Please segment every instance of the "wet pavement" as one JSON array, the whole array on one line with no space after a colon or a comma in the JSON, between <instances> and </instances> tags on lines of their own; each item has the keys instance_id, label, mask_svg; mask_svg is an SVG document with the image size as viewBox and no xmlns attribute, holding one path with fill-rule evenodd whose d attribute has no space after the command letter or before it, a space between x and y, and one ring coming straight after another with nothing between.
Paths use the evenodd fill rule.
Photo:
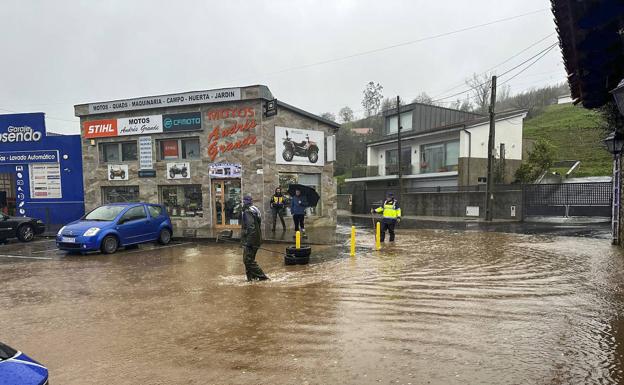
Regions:
<instances>
[{"instance_id":1,"label":"wet pavement","mask_svg":"<svg viewBox=\"0 0 624 385\"><path fill-rule=\"evenodd\" d=\"M44 239L28 245L16 243L0 246L0 340L23 350L50 367L52 384L527 384L617 384L623 382L624 356L624 253L604 239L452 229L400 229L396 243L374 252L372 234L364 225L358 231L357 257L348 257L347 226L338 226L338 246L314 246L310 266L284 266L282 256L260 251L257 259L273 281L247 284L239 250L235 245L179 242L165 248L149 245L108 255L69 256L53 250L53 243ZM281 252L285 245L267 244L267 248Z\"/></svg>"}]
</instances>

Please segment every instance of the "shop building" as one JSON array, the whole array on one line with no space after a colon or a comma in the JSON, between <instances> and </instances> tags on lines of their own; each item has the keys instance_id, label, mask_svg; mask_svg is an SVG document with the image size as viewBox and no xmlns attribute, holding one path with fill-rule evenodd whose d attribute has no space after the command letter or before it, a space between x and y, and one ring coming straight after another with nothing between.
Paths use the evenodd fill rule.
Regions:
<instances>
[{"instance_id":1,"label":"shop building","mask_svg":"<svg viewBox=\"0 0 624 385\"><path fill-rule=\"evenodd\" d=\"M336 226L336 186L333 176L333 161L335 157L335 133L339 125L275 99L266 86L258 86L200 91L76 105L74 114L81 119L86 208L91 209L103 203L137 201L165 204L177 231L189 229L216 229L240 226L238 212L243 194L252 194L265 219L270 217L269 201L277 185L286 188L290 182L315 187L321 198L317 207L310 210L309 226Z\"/></svg>"},{"instance_id":2,"label":"shop building","mask_svg":"<svg viewBox=\"0 0 624 385\"><path fill-rule=\"evenodd\" d=\"M0 114L0 210L9 215L34 217L40 219L50 227L59 226L80 218L84 213L81 144L80 135L69 135L47 134L44 113Z\"/></svg>"}]
</instances>

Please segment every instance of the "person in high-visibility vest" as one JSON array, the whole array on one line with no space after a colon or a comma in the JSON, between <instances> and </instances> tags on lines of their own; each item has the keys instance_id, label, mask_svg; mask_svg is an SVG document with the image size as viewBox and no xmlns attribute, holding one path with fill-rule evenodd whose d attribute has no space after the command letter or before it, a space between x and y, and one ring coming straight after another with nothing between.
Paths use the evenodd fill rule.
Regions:
<instances>
[{"instance_id":1,"label":"person in high-visibility vest","mask_svg":"<svg viewBox=\"0 0 624 385\"><path fill-rule=\"evenodd\" d=\"M381 243L385 241L385 234L387 230L390 236L389 241L394 243L395 237L395 233L394 231L396 224L400 222L401 218L401 210L398 201L394 199L394 195L391 191L387 195L387 199L383 203L383 205L373 210L383 215L380 238ZM371 209L371 213L374 211Z\"/></svg>"},{"instance_id":2,"label":"person in high-visibility vest","mask_svg":"<svg viewBox=\"0 0 624 385\"><path fill-rule=\"evenodd\" d=\"M286 204L286 200L284 196L281 191L281 187L277 187L274 194L271 198L270 205L272 213L272 231L275 232L276 226L277 217L279 216L282 226L284 232L285 230L285 224L284 215Z\"/></svg>"}]
</instances>

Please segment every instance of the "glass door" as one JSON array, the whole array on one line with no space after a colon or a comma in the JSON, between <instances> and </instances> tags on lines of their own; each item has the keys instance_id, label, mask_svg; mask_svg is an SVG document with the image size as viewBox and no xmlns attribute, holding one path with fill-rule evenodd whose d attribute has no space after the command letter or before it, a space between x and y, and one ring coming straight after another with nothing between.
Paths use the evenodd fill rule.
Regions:
<instances>
[{"instance_id":1,"label":"glass door","mask_svg":"<svg viewBox=\"0 0 624 385\"><path fill-rule=\"evenodd\" d=\"M214 218L215 227L237 227L240 225L239 220L242 206L241 205L241 183L240 179L229 179L225 180L213 180L212 184L213 188Z\"/></svg>"}]
</instances>

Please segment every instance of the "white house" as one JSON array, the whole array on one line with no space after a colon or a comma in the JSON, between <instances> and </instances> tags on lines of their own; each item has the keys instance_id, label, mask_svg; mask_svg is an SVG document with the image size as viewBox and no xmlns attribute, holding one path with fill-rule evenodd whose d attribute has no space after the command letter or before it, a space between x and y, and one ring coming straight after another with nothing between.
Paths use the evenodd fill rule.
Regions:
<instances>
[{"instance_id":1,"label":"white house","mask_svg":"<svg viewBox=\"0 0 624 385\"><path fill-rule=\"evenodd\" d=\"M472 185L484 182L487 174L487 152L489 128L489 118L481 115L439 107L415 103L401 107L401 158L403 181L403 186L408 189L427 187ZM385 137L367 144L367 170L353 170L353 176L345 182L365 182L371 187L385 188L398 185L398 170L397 115L395 110L389 112L385 117ZM522 158L522 140L523 120L526 115L524 110L496 113L495 157L504 159L503 178L505 182L511 182L516 169L520 166Z\"/></svg>"}]
</instances>

